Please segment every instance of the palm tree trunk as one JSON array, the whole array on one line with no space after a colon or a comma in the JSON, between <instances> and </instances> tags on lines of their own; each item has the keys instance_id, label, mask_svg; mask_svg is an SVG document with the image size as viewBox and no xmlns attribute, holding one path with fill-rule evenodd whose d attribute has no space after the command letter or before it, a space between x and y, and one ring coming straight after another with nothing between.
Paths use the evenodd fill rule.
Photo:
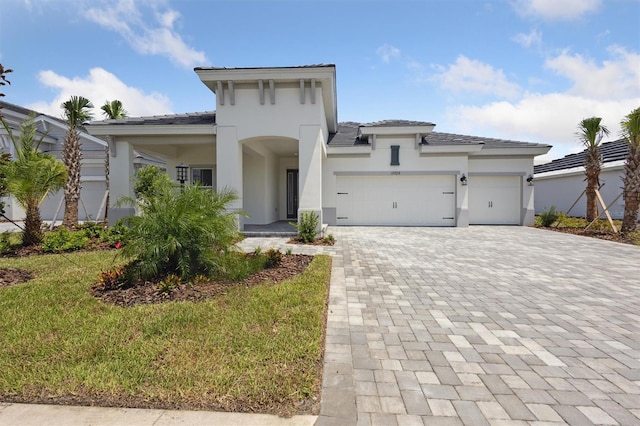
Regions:
<instances>
[{"instance_id":1,"label":"palm tree trunk","mask_svg":"<svg viewBox=\"0 0 640 426\"><path fill-rule=\"evenodd\" d=\"M72 227L78 224L78 202L80 195L80 170L81 152L78 132L73 128L65 138L64 149L64 162L67 167L67 179L64 186L65 208L63 222L63 226Z\"/></svg>"},{"instance_id":2,"label":"palm tree trunk","mask_svg":"<svg viewBox=\"0 0 640 426\"><path fill-rule=\"evenodd\" d=\"M587 200L586 219L589 223L599 217L599 213L596 195L596 191L599 186L600 162L599 150L590 150L587 154L585 169L585 173L587 177L587 183L586 194Z\"/></svg>"},{"instance_id":3,"label":"palm tree trunk","mask_svg":"<svg viewBox=\"0 0 640 426\"><path fill-rule=\"evenodd\" d=\"M624 188L624 195L623 195L625 207L622 228L622 233L627 233L635 231L638 225L638 215L640 211L640 146L631 144L629 148L630 150L625 165L625 174L623 178Z\"/></svg>"},{"instance_id":4,"label":"palm tree trunk","mask_svg":"<svg viewBox=\"0 0 640 426\"><path fill-rule=\"evenodd\" d=\"M41 243L43 238L42 225L42 221L39 208L38 203L34 201L29 201L26 207L25 228L22 241L24 246L36 245Z\"/></svg>"}]
</instances>

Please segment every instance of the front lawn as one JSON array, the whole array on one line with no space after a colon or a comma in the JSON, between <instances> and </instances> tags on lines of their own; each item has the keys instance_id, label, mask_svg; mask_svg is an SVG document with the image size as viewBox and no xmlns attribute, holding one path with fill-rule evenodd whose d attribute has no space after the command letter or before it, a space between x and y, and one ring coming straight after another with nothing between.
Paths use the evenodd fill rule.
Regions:
<instances>
[{"instance_id":1,"label":"front lawn","mask_svg":"<svg viewBox=\"0 0 640 426\"><path fill-rule=\"evenodd\" d=\"M299 413L317 413L320 393L325 319L331 259L327 256L316 256L304 273L276 285L230 286L226 292L212 299L198 302L176 302L122 307L106 304L91 295L91 288L101 272L117 266L112 250L58 255L50 255L0 259L0 268L16 268L31 271L35 278L29 282L0 288L0 401L53 403L137 407L197 409L249 412L266 412L287 415Z\"/></svg>"},{"instance_id":2,"label":"front lawn","mask_svg":"<svg viewBox=\"0 0 640 426\"><path fill-rule=\"evenodd\" d=\"M544 227L541 215L537 215L534 226L555 231L570 233L577 235L581 235L635 245L640 245L640 231L636 231L625 235L619 233L614 233L607 219L600 219L597 221L586 230L585 229L589 223L584 218L567 216L563 214L559 214L556 219L552 222L550 226ZM619 232L623 222L619 220L613 220Z\"/></svg>"}]
</instances>

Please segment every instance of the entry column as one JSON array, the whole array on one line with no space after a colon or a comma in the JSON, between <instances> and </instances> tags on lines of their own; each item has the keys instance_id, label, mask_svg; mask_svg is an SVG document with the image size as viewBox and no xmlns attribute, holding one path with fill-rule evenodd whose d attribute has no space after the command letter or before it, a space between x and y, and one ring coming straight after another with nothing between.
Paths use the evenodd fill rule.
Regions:
<instances>
[{"instance_id":1,"label":"entry column","mask_svg":"<svg viewBox=\"0 0 640 426\"><path fill-rule=\"evenodd\" d=\"M122 197L127 197L134 198L132 178L135 176L134 167L134 155L132 145L126 141L109 141L110 145L115 143L115 149L110 149L109 169L109 192L110 206L108 220L110 225L114 224L120 219L126 217L135 215L135 209L131 206L125 205L121 206L117 206L118 200Z\"/></svg>"},{"instance_id":2,"label":"entry column","mask_svg":"<svg viewBox=\"0 0 640 426\"><path fill-rule=\"evenodd\" d=\"M324 155L324 140L321 127L316 125L311 125L307 126L300 126L299 149L299 194L298 217L300 219L302 213L311 211L315 212L319 219L319 231L323 222L322 213L322 162Z\"/></svg>"},{"instance_id":3,"label":"entry column","mask_svg":"<svg viewBox=\"0 0 640 426\"><path fill-rule=\"evenodd\" d=\"M238 196L237 200L230 204L229 210L242 210L243 206L243 169L242 146L238 141L236 126L217 126L216 149L216 153L217 163L216 168L217 172L217 190L221 190L226 188L234 190ZM244 218L239 215L238 222L240 231L244 229Z\"/></svg>"}]
</instances>

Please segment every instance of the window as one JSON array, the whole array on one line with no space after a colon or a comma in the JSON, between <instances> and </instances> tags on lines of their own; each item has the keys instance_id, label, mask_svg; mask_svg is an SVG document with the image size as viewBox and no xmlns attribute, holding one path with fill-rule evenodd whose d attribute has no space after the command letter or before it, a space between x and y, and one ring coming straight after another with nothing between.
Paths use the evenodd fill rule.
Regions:
<instances>
[{"instance_id":1,"label":"window","mask_svg":"<svg viewBox=\"0 0 640 426\"><path fill-rule=\"evenodd\" d=\"M400 146L398 145L392 145L391 148L391 165L400 165L399 160L399 152Z\"/></svg>"},{"instance_id":2,"label":"window","mask_svg":"<svg viewBox=\"0 0 640 426\"><path fill-rule=\"evenodd\" d=\"M203 187L215 188L215 180L214 169L210 167L192 167L192 184L199 184Z\"/></svg>"}]
</instances>

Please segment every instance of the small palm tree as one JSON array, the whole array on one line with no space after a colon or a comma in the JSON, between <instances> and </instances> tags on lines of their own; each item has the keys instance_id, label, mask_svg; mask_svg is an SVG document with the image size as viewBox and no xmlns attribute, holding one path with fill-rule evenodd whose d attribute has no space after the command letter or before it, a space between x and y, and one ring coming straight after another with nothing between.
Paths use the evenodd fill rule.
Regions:
<instances>
[{"instance_id":1,"label":"small palm tree","mask_svg":"<svg viewBox=\"0 0 640 426\"><path fill-rule=\"evenodd\" d=\"M625 163L623 181L623 195L625 207L622 228L622 233L628 233L636 230L638 223L638 216L640 209L640 107L629 113L621 123L622 132L629 145L629 151Z\"/></svg>"},{"instance_id":2,"label":"small palm tree","mask_svg":"<svg viewBox=\"0 0 640 426\"><path fill-rule=\"evenodd\" d=\"M599 147L603 137L609 134L608 129L601 124L602 118L598 117L584 118L580 123L579 122L577 136L586 148L586 155L584 164L587 183L586 193L587 199L587 204L586 219L590 222L596 219L599 215L596 197L596 191L599 187L599 178L601 167L601 159Z\"/></svg>"},{"instance_id":3,"label":"small palm tree","mask_svg":"<svg viewBox=\"0 0 640 426\"><path fill-rule=\"evenodd\" d=\"M109 101L107 100L101 108L106 118L111 119L119 119L128 117L128 112L124 108L122 102L118 100ZM110 157L109 148L108 145L105 149L105 184L107 192L107 196L106 203L104 220L107 221L110 201L109 188L110 190Z\"/></svg>"},{"instance_id":4,"label":"small palm tree","mask_svg":"<svg viewBox=\"0 0 640 426\"><path fill-rule=\"evenodd\" d=\"M36 127L33 116L23 122L21 126L21 132L19 140L14 136L9 126L3 121L3 125L13 143L15 151L14 160L0 163L0 174L4 175L8 193L13 195L18 203L25 211L25 228L22 241L24 246L39 244L42 240L42 222L39 207L49 193L55 192L63 188L66 177L66 169L63 163L51 156L40 151L39 146L43 138L35 141Z\"/></svg>"},{"instance_id":5,"label":"small palm tree","mask_svg":"<svg viewBox=\"0 0 640 426\"><path fill-rule=\"evenodd\" d=\"M64 140L63 153L63 161L68 171L67 179L64 186L65 204L65 209L63 221L63 225L71 227L78 224L78 202L80 195L81 150L79 133L77 127L85 121L89 120L93 117L89 110L93 108L92 103L87 99L81 96L73 96L67 101L62 103L61 107L67 120L69 128Z\"/></svg>"}]
</instances>

